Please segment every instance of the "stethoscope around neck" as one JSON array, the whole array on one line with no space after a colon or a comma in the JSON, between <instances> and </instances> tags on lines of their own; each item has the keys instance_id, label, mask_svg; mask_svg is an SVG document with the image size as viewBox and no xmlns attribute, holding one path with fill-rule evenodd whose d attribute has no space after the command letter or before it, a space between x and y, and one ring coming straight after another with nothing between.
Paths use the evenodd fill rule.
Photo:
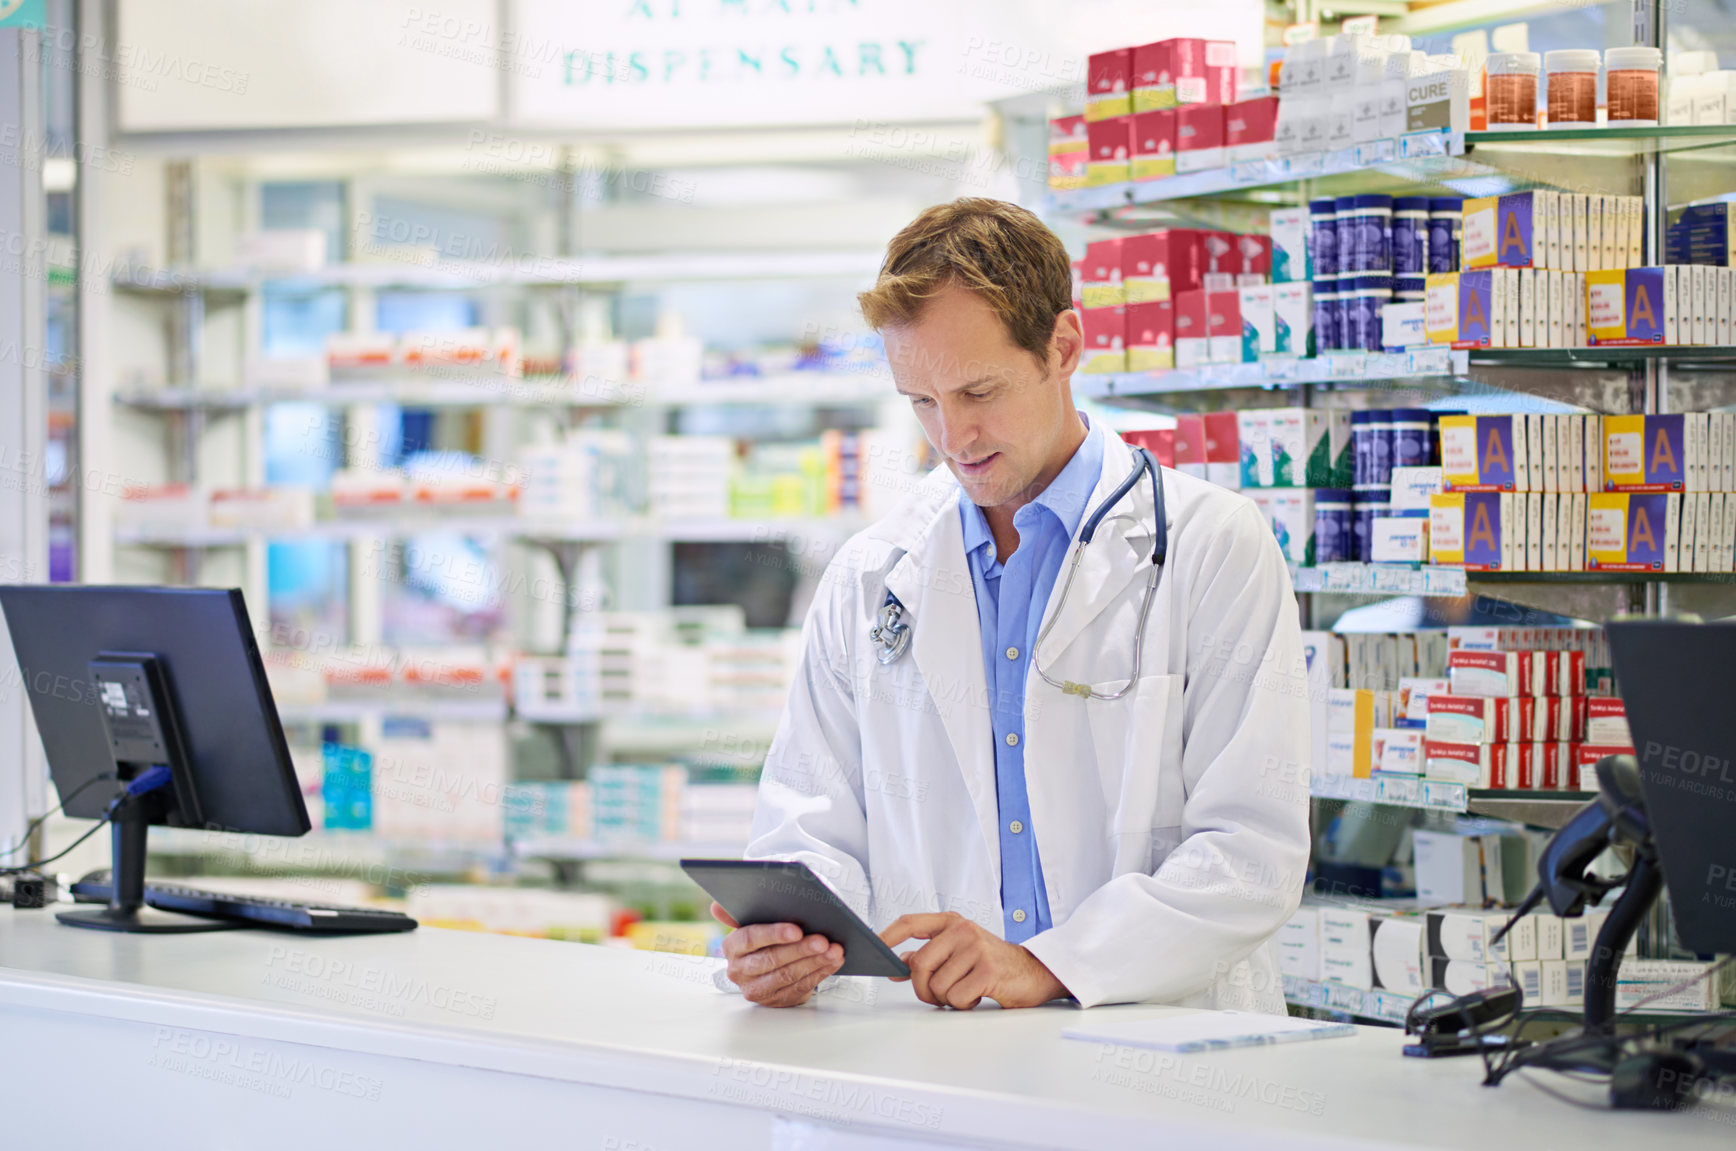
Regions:
<instances>
[{"instance_id":1,"label":"stethoscope around neck","mask_svg":"<svg viewBox=\"0 0 1736 1151\"><path fill-rule=\"evenodd\" d=\"M1159 466L1147 448L1134 448L1136 459L1132 471L1083 522L1058 604L1038 636L1032 651L1032 666L1045 682L1065 693L1087 699L1110 701L1123 697L1140 678L1143 644L1137 640L1143 635L1167 551L1167 529L1163 491ZM1124 512L1111 516L1110 512L1136 485L1143 474L1148 474L1152 485L1155 523L1154 543L1146 586L1136 627L1132 673L1123 687L1113 693L1097 692L1087 684L1052 677L1043 668L1037 654L1061 615L1084 552L1099 526L1108 519L1132 518ZM888 591L868 638L877 645L876 658L883 665L890 665L904 655L911 643L911 626L901 620L905 609L894 593Z\"/></svg>"}]
</instances>

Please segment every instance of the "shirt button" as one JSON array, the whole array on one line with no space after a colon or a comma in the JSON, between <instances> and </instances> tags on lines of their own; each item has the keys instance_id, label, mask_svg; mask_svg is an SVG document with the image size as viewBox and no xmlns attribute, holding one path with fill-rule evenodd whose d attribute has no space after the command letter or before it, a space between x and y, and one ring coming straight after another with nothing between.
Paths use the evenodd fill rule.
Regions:
<instances>
[{"instance_id":1,"label":"shirt button","mask_svg":"<svg viewBox=\"0 0 1736 1151\"><path fill-rule=\"evenodd\" d=\"M1008 647L1006 650L1006 658L1010 660L1016 660L1018 657L1018 649L1015 647Z\"/></svg>"},{"instance_id":2,"label":"shirt button","mask_svg":"<svg viewBox=\"0 0 1736 1151\"><path fill-rule=\"evenodd\" d=\"M1021 908L1012 912L1012 917L1015 923L1023 923L1026 918L1026 913Z\"/></svg>"},{"instance_id":3,"label":"shirt button","mask_svg":"<svg viewBox=\"0 0 1736 1151\"><path fill-rule=\"evenodd\" d=\"M1017 733L1008 732L1005 741L1008 746L1017 746L1019 742L1019 738Z\"/></svg>"},{"instance_id":4,"label":"shirt button","mask_svg":"<svg viewBox=\"0 0 1736 1151\"><path fill-rule=\"evenodd\" d=\"M1009 826L1009 830L1014 834L1018 834L1022 833L1024 826L1020 820L1012 820Z\"/></svg>"}]
</instances>

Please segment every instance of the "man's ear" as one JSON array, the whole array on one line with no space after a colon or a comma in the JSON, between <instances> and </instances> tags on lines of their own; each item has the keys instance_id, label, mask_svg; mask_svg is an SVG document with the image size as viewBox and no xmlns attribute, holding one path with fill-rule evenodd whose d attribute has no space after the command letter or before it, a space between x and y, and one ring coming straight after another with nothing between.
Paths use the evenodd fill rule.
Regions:
<instances>
[{"instance_id":1,"label":"man's ear","mask_svg":"<svg viewBox=\"0 0 1736 1151\"><path fill-rule=\"evenodd\" d=\"M1058 314L1050 342L1050 366L1064 378L1070 378L1078 368L1083 353L1084 339L1081 318L1077 310L1070 308Z\"/></svg>"}]
</instances>

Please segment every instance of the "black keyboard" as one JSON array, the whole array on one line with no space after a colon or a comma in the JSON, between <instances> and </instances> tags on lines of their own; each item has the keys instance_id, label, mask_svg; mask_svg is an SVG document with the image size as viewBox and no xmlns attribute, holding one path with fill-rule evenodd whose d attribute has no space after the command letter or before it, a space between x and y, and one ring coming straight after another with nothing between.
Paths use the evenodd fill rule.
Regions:
<instances>
[{"instance_id":1,"label":"black keyboard","mask_svg":"<svg viewBox=\"0 0 1736 1151\"><path fill-rule=\"evenodd\" d=\"M388 933L414 930L419 925L415 919L396 911L361 908L212 892L175 885L150 883L145 887L145 903L152 908L207 918L239 920L263 926L320 933ZM72 886L72 894L81 901L107 903L113 890L106 884L79 882Z\"/></svg>"}]
</instances>

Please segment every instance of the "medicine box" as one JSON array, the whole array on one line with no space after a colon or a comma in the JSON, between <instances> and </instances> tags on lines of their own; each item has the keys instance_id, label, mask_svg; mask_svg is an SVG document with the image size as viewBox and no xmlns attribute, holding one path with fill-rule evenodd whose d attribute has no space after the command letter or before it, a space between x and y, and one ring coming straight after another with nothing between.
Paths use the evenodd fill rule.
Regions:
<instances>
[{"instance_id":1,"label":"medicine box","mask_svg":"<svg viewBox=\"0 0 1736 1151\"><path fill-rule=\"evenodd\" d=\"M1494 265L1509 268L1529 268L1543 266L1537 260L1538 193L1528 191L1501 195L1496 202L1496 228Z\"/></svg>"},{"instance_id":2,"label":"medicine box","mask_svg":"<svg viewBox=\"0 0 1736 1151\"><path fill-rule=\"evenodd\" d=\"M1314 319L1312 287L1308 282L1278 283L1273 285L1274 317L1274 351L1280 355L1311 357L1315 352Z\"/></svg>"},{"instance_id":3,"label":"medicine box","mask_svg":"<svg viewBox=\"0 0 1736 1151\"><path fill-rule=\"evenodd\" d=\"M1425 281L1424 320L1425 331L1429 342L1437 344L1456 344L1459 338L1459 272L1429 273Z\"/></svg>"},{"instance_id":4,"label":"medicine box","mask_svg":"<svg viewBox=\"0 0 1736 1151\"><path fill-rule=\"evenodd\" d=\"M1495 311L1494 277L1493 268L1461 272L1458 279L1458 332L1452 346L1460 348L1485 348L1497 345L1493 343L1498 322L1504 327L1504 313Z\"/></svg>"},{"instance_id":5,"label":"medicine box","mask_svg":"<svg viewBox=\"0 0 1736 1151\"><path fill-rule=\"evenodd\" d=\"M1242 321L1239 290L1232 289L1224 291L1210 291L1206 292L1208 351L1208 361L1215 363L1237 363L1242 361Z\"/></svg>"},{"instance_id":6,"label":"medicine box","mask_svg":"<svg viewBox=\"0 0 1736 1151\"><path fill-rule=\"evenodd\" d=\"M1309 210L1305 207L1276 209L1270 213L1269 228L1272 244L1272 279L1274 284L1305 283L1312 280L1312 268L1307 241L1311 225Z\"/></svg>"},{"instance_id":7,"label":"medicine box","mask_svg":"<svg viewBox=\"0 0 1736 1151\"><path fill-rule=\"evenodd\" d=\"M1178 368L1191 369L1210 362L1210 346L1208 325L1207 294L1202 288L1178 292L1175 297L1173 314L1175 361Z\"/></svg>"},{"instance_id":8,"label":"medicine box","mask_svg":"<svg viewBox=\"0 0 1736 1151\"><path fill-rule=\"evenodd\" d=\"M1315 518L1314 491L1305 488L1271 490L1267 505L1274 534L1286 559L1293 563L1310 566L1315 563Z\"/></svg>"},{"instance_id":9,"label":"medicine box","mask_svg":"<svg viewBox=\"0 0 1736 1151\"><path fill-rule=\"evenodd\" d=\"M1461 268L1465 270L1495 267L1498 262L1497 249L1498 238L1497 223L1499 197L1480 197L1465 200L1463 204L1461 234Z\"/></svg>"},{"instance_id":10,"label":"medicine box","mask_svg":"<svg viewBox=\"0 0 1736 1151\"><path fill-rule=\"evenodd\" d=\"M1125 303L1123 240L1119 238L1087 243L1081 270L1081 302L1086 309L1108 307Z\"/></svg>"},{"instance_id":11,"label":"medicine box","mask_svg":"<svg viewBox=\"0 0 1736 1151\"><path fill-rule=\"evenodd\" d=\"M1237 489L1242 487L1241 478L1242 461L1239 440L1239 412L1216 412L1204 414L1203 418L1206 440L1207 480L1226 488Z\"/></svg>"},{"instance_id":12,"label":"medicine box","mask_svg":"<svg viewBox=\"0 0 1736 1151\"><path fill-rule=\"evenodd\" d=\"M1172 109L1176 106L1174 72L1172 62L1172 41L1166 40L1138 46L1131 49L1130 66L1131 109L1135 114L1155 109Z\"/></svg>"},{"instance_id":13,"label":"medicine box","mask_svg":"<svg viewBox=\"0 0 1736 1151\"><path fill-rule=\"evenodd\" d=\"M1444 490L1451 492L1476 491L1515 491L1520 473L1529 474L1528 446L1523 415L1443 416L1438 420Z\"/></svg>"},{"instance_id":14,"label":"medicine box","mask_svg":"<svg viewBox=\"0 0 1736 1151\"><path fill-rule=\"evenodd\" d=\"M1443 469L1435 466L1423 467L1402 466L1391 469L1391 509L1395 512L1429 512L1431 496L1444 491Z\"/></svg>"},{"instance_id":15,"label":"medicine box","mask_svg":"<svg viewBox=\"0 0 1736 1151\"><path fill-rule=\"evenodd\" d=\"M1174 294L1203 287L1203 257L1201 232L1189 229L1166 229L1161 231L1125 237L1118 240L1121 278L1127 304L1172 299Z\"/></svg>"},{"instance_id":16,"label":"medicine box","mask_svg":"<svg viewBox=\"0 0 1736 1151\"><path fill-rule=\"evenodd\" d=\"M1049 145L1049 186L1054 189L1071 189L1085 186L1089 155L1089 146L1086 119L1081 115L1054 118L1050 122Z\"/></svg>"},{"instance_id":17,"label":"medicine box","mask_svg":"<svg viewBox=\"0 0 1736 1151\"><path fill-rule=\"evenodd\" d=\"M1134 182L1174 176L1176 171L1177 114L1174 109L1161 109L1136 113L1131 118L1132 150L1130 160L1130 177Z\"/></svg>"},{"instance_id":18,"label":"medicine box","mask_svg":"<svg viewBox=\"0 0 1736 1151\"><path fill-rule=\"evenodd\" d=\"M1207 450L1204 417L1197 415L1177 415L1176 420L1174 444L1176 470L1201 479L1207 479Z\"/></svg>"},{"instance_id":19,"label":"medicine box","mask_svg":"<svg viewBox=\"0 0 1736 1151\"><path fill-rule=\"evenodd\" d=\"M1603 488L1607 491L1685 491L1687 466L1689 457L1684 414L1604 416L1602 420L1602 468Z\"/></svg>"},{"instance_id":20,"label":"medicine box","mask_svg":"<svg viewBox=\"0 0 1736 1151\"><path fill-rule=\"evenodd\" d=\"M1238 288L1239 306L1242 326L1241 363L1256 363L1265 355L1275 353L1276 347L1274 289L1271 284Z\"/></svg>"},{"instance_id":21,"label":"medicine box","mask_svg":"<svg viewBox=\"0 0 1736 1151\"><path fill-rule=\"evenodd\" d=\"M1107 184L1127 182L1131 177L1131 157L1133 149L1133 129L1131 116L1124 115L1109 119L1092 120L1087 126L1089 153L1087 168L1087 185L1095 187Z\"/></svg>"},{"instance_id":22,"label":"medicine box","mask_svg":"<svg viewBox=\"0 0 1736 1151\"><path fill-rule=\"evenodd\" d=\"M1175 368L1174 327L1174 311L1172 301L1160 300L1127 305L1125 309L1125 343L1127 371L1155 371Z\"/></svg>"},{"instance_id":23,"label":"medicine box","mask_svg":"<svg viewBox=\"0 0 1736 1151\"><path fill-rule=\"evenodd\" d=\"M1180 174L1217 168L1225 166L1224 132L1225 123L1223 106L1214 104L1185 104L1177 110L1176 159L1176 172Z\"/></svg>"},{"instance_id":24,"label":"medicine box","mask_svg":"<svg viewBox=\"0 0 1736 1151\"><path fill-rule=\"evenodd\" d=\"M1429 519L1421 516L1377 516L1372 521L1371 558L1373 562L1426 563L1430 561L1429 532Z\"/></svg>"},{"instance_id":25,"label":"medicine box","mask_svg":"<svg viewBox=\"0 0 1736 1151\"><path fill-rule=\"evenodd\" d=\"M1468 570L1504 570L1503 497L1506 493L1483 491L1445 492L1431 497L1429 524L1430 553L1434 563L1463 565Z\"/></svg>"},{"instance_id":26,"label":"medicine box","mask_svg":"<svg viewBox=\"0 0 1736 1151\"><path fill-rule=\"evenodd\" d=\"M1398 352L1430 342L1425 318L1426 302L1400 302L1384 304L1381 309L1381 346L1387 352Z\"/></svg>"},{"instance_id":27,"label":"medicine box","mask_svg":"<svg viewBox=\"0 0 1736 1151\"><path fill-rule=\"evenodd\" d=\"M1598 571L1665 571L1665 541L1670 527L1669 496L1663 493L1604 492L1589 495L1587 534L1588 567Z\"/></svg>"},{"instance_id":28,"label":"medicine box","mask_svg":"<svg viewBox=\"0 0 1736 1151\"><path fill-rule=\"evenodd\" d=\"M1133 49L1123 48L1090 55L1087 61L1086 107L1085 114L1087 121L1096 121L1125 116L1133 111L1132 96Z\"/></svg>"},{"instance_id":29,"label":"medicine box","mask_svg":"<svg viewBox=\"0 0 1736 1151\"><path fill-rule=\"evenodd\" d=\"M1080 312L1085 341L1080 370L1089 373L1106 373L1123 372L1128 369L1125 345L1126 324L1125 307L1118 305L1113 307L1085 308Z\"/></svg>"},{"instance_id":30,"label":"medicine box","mask_svg":"<svg viewBox=\"0 0 1736 1151\"><path fill-rule=\"evenodd\" d=\"M1667 343L1668 326L1672 315L1679 321L1683 310L1680 294L1667 291L1666 279L1669 269L1661 267L1596 270L1585 274L1588 338L1593 346L1636 346Z\"/></svg>"}]
</instances>

